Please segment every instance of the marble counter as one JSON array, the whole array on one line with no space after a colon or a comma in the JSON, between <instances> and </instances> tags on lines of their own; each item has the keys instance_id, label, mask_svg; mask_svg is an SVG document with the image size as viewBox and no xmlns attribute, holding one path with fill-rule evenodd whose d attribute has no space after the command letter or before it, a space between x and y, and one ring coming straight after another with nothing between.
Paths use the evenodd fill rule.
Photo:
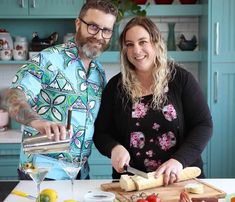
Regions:
<instances>
[{"instance_id":1,"label":"marble counter","mask_svg":"<svg viewBox=\"0 0 235 202\"><path fill-rule=\"evenodd\" d=\"M5 130L7 131L0 132L0 144L3 143L21 143L22 138L22 134L20 130Z\"/></svg>"}]
</instances>

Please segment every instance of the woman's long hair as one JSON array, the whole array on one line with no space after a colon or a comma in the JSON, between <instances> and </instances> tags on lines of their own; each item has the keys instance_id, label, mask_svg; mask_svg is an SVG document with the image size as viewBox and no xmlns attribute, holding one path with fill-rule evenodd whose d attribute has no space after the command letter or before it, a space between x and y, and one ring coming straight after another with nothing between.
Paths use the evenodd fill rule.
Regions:
<instances>
[{"instance_id":1,"label":"woman's long hair","mask_svg":"<svg viewBox=\"0 0 235 202\"><path fill-rule=\"evenodd\" d=\"M129 96L133 103L138 102L142 95L142 90L141 85L137 78L134 65L130 63L127 57L127 48L125 44L125 40L127 31L131 28L135 26L140 26L144 28L148 32L150 36L150 40L156 52L156 57L154 63L155 64L152 70L153 83L151 89L153 93L153 99L151 105L152 108L157 109L161 109L166 102L167 101L168 83L171 78L171 74L173 70L173 65L169 65L167 59L167 52L166 47L160 32L157 27L149 18L145 17L138 17L133 18L127 23L122 32L119 39L121 51L120 58L121 56L121 68L123 88L124 92Z\"/></svg>"}]
</instances>

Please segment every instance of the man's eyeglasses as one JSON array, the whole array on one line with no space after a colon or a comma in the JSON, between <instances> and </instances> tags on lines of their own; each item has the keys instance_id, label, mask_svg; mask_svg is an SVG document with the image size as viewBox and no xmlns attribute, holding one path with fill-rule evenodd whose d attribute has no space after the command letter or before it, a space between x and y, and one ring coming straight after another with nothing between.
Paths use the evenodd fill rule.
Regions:
<instances>
[{"instance_id":1,"label":"man's eyeglasses","mask_svg":"<svg viewBox=\"0 0 235 202\"><path fill-rule=\"evenodd\" d=\"M87 25L87 32L92 35L96 35L101 29L102 33L102 37L105 39L110 39L112 35L113 32L114 31L106 28L103 28L103 29L94 24L90 24L86 22L82 19L80 17L80 19L83 23Z\"/></svg>"}]
</instances>

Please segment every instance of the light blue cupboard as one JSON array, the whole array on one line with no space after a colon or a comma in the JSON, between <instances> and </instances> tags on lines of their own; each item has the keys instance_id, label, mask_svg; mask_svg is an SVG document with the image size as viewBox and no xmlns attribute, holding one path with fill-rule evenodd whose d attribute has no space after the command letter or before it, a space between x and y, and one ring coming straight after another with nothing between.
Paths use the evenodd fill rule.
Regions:
<instances>
[{"instance_id":1,"label":"light blue cupboard","mask_svg":"<svg viewBox=\"0 0 235 202\"><path fill-rule=\"evenodd\" d=\"M0 16L8 16L6 17L12 16L10 17L17 16L22 18L25 17L34 17L39 16L43 18L43 16L51 17L62 16L66 17L70 16L77 16L79 13L80 9L84 2L83 0L30 0L1 0L0 4L1 8L1 11Z\"/></svg>"},{"instance_id":2,"label":"light blue cupboard","mask_svg":"<svg viewBox=\"0 0 235 202\"><path fill-rule=\"evenodd\" d=\"M235 37L235 24L234 20L235 16L235 0L209 0L209 6L210 10L209 17L209 33L211 34L211 38L209 42L209 65L211 78L209 84L211 88L209 93L211 110L214 124L214 129L213 136L208 147L208 149L210 158L208 164L210 165L209 170L209 177L235 177L235 156L233 155L234 151L235 137L235 126L234 122L235 118Z\"/></svg>"}]
</instances>

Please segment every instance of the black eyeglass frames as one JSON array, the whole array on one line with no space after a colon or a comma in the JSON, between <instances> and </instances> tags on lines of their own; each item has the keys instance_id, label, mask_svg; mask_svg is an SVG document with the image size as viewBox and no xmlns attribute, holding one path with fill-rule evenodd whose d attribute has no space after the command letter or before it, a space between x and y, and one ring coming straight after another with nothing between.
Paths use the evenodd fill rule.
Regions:
<instances>
[{"instance_id":1,"label":"black eyeglass frames","mask_svg":"<svg viewBox=\"0 0 235 202\"><path fill-rule=\"evenodd\" d=\"M92 35L96 35L101 29L102 33L102 37L105 39L110 39L112 36L113 30L112 30L105 28L101 28L98 26L94 24L90 24L83 20L84 19L79 18L83 23L87 25L87 32Z\"/></svg>"}]
</instances>

